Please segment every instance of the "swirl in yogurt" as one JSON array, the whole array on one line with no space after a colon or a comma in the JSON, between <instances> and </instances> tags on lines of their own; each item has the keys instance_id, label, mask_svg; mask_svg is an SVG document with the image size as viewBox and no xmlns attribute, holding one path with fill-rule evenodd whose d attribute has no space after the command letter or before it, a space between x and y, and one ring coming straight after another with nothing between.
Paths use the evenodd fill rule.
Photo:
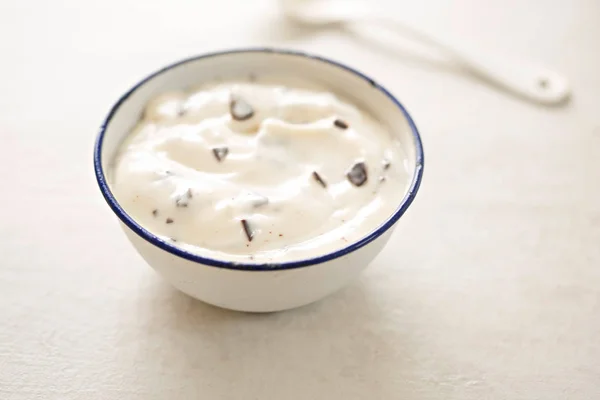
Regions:
<instances>
[{"instance_id":1,"label":"swirl in yogurt","mask_svg":"<svg viewBox=\"0 0 600 400\"><path fill-rule=\"evenodd\" d=\"M405 155L400 145L384 127L365 112L324 90L263 83L228 82L204 86L191 92L173 92L162 94L149 102L141 119L121 145L112 175L111 186L116 198L129 215L145 228L176 246L202 256L235 262L275 263L315 257L343 248L369 234L394 212L406 192L409 180Z\"/></svg>"}]
</instances>

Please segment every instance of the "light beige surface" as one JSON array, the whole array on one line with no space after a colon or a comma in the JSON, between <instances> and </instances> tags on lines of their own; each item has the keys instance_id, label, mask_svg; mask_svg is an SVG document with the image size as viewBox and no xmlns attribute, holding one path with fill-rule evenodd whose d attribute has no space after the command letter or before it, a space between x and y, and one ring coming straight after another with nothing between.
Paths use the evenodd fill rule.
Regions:
<instances>
[{"instance_id":1,"label":"light beige surface","mask_svg":"<svg viewBox=\"0 0 600 400\"><path fill-rule=\"evenodd\" d=\"M467 35L476 40L553 64L572 79L576 97L567 108L547 109L525 104L407 53L392 56L340 33L289 29L278 19L270 1L168 2L115 1L82 2L74 1L0 3L0 153L3 194L0 201L0 399L346 399L600 399L600 51L600 3L595 0L559 1L387 1L391 11L413 15L416 22ZM176 58L222 47L272 43L310 50L350 63L378 78L405 102L421 128L426 148L425 182L414 206L404 218L387 248L358 282L329 299L295 311L268 315L245 315L211 308L177 293L155 276L127 243L95 186L91 165L92 142L99 123L115 98L141 76Z\"/></svg>"}]
</instances>

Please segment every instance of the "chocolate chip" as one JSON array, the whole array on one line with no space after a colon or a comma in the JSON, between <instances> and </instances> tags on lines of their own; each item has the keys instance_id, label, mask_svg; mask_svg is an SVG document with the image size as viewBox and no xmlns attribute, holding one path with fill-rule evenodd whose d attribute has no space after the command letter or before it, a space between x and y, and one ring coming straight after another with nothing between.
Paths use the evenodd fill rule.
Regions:
<instances>
[{"instance_id":1,"label":"chocolate chip","mask_svg":"<svg viewBox=\"0 0 600 400\"><path fill-rule=\"evenodd\" d=\"M212 149L212 151L216 159L220 162L228 155L229 151L230 150L226 147L216 147Z\"/></svg>"},{"instance_id":2,"label":"chocolate chip","mask_svg":"<svg viewBox=\"0 0 600 400\"><path fill-rule=\"evenodd\" d=\"M175 221L171 218L167 218L165 222L167 223L165 224L170 224L174 222Z\"/></svg>"},{"instance_id":3,"label":"chocolate chip","mask_svg":"<svg viewBox=\"0 0 600 400\"><path fill-rule=\"evenodd\" d=\"M387 159L383 159L382 162L383 168L384 170L388 170L389 169L391 165L391 161Z\"/></svg>"},{"instance_id":4,"label":"chocolate chip","mask_svg":"<svg viewBox=\"0 0 600 400\"><path fill-rule=\"evenodd\" d=\"M152 211L152 214L155 218L158 214L158 211L159 210L155 209Z\"/></svg>"},{"instance_id":5,"label":"chocolate chip","mask_svg":"<svg viewBox=\"0 0 600 400\"><path fill-rule=\"evenodd\" d=\"M173 242L177 242L177 239L171 237L170 240Z\"/></svg>"},{"instance_id":6,"label":"chocolate chip","mask_svg":"<svg viewBox=\"0 0 600 400\"><path fill-rule=\"evenodd\" d=\"M365 163L361 161L354 164L346 174L347 179L355 186L359 187L366 183L367 179L368 179L367 170Z\"/></svg>"},{"instance_id":7,"label":"chocolate chip","mask_svg":"<svg viewBox=\"0 0 600 400\"><path fill-rule=\"evenodd\" d=\"M234 120L241 121L247 120L251 118L254 114L254 110L251 105L237 95L232 95L230 101L229 107L231 116Z\"/></svg>"},{"instance_id":8,"label":"chocolate chip","mask_svg":"<svg viewBox=\"0 0 600 400\"><path fill-rule=\"evenodd\" d=\"M349 125L344 121L339 119L337 119L334 121L334 125L339 128L342 129L348 129Z\"/></svg>"},{"instance_id":9,"label":"chocolate chip","mask_svg":"<svg viewBox=\"0 0 600 400\"><path fill-rule=\"evenodd\" d=\"M324 188L328 187L327 186L327 184L322 178L315 170L312 174L313 178Z\"/></svg>"},{"instance_id":10,"label":"chocolate chip","mask_svg":"<svg viewBox=\"0 0 600 400\"><path fill-rule=\"evenodd\" d=\"M254 236L254 231L252 231L246 219L242 219L241 222L243 228L246 235L247 239L249 242L252 241L252 240Z\"/></svg>"}]
</instances>

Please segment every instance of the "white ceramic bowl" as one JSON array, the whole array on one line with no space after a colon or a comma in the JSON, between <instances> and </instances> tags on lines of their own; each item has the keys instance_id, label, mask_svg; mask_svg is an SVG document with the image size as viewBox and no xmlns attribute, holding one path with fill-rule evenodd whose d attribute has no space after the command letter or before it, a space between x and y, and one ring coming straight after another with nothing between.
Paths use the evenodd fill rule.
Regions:
<instances>
[{"instance_id":1,"label":"white ceramic bowl","mask_svg":"<svg viewBox=\"0 0 600 400\"><path fill-rule=\"evenodd\" d=\"M144 259L169 282L184 293L216 306L242 311L265 312L289 309L316 301L338 290L358 275L380 251L388 240L395 225L414 199L422 179L423 165L423 151L420 137L416 127L407 111L388 91L360 72L331 60L298 52L262 48L234 50L208 54L181 61L160 70L144 79L121 97L111 110L100 130L94 149L95 174L102 194L119 219L128 238ZM125 212L111 192L107 180L107 174L119 145L139 118L145 105L150 98L164 91L184 88L220 78L237 78L274 72L304 78L321 84L367 111L389 128L400 140L408 155L412 180L404 198L399 198L396 210L373 231L360 240L332 253L305 260L275 264L236 264L221 260L205 258L180 249L154 235L142 227Z\"/></svg>"}]
</instances>

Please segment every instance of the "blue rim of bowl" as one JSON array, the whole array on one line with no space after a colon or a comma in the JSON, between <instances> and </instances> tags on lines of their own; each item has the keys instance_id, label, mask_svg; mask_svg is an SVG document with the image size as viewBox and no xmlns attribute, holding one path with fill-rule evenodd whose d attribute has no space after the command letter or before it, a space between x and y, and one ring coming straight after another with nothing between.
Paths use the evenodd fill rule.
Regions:
<instances>
[{"instance_id":1,"label":"blue rim of bowl","mask_svg":"<svg viewBox=\"0 0 600 400\"><path fill-rule=\"evenodd\" d=\"M169 65L151 74L136 84L123 95L110 110L100 128L94 147L94 168L97 181L103 196L110 207L123 223L139 236L159 248L184 259L205 265L234 270L257 271L268 271L292 269L316 265L336 259L361 248L379 237L395 224L406 211L415 198L422 180L424 161L422 142L417 127L406 109L390 92L363 73L341 63L319 56L305 53L301 51L260 47L262 48L244 48L213 52L184 59ZM373 231L358 241L336 251L312 258L279 263L241 263L208 258L189 252L170 244L141 226L128 215L119 204L110 190L102 167L101 160L103 141L106 130L114 115L120 107L136 90L155 77L169 70L184 64L202 59L239 53L273 53L311 59L331 65L359 77L367 82L385 95L395 104L405 117L413 135L415 146L415 170L409 188L396 211L383 223Z\"/></svg>"}]
</instances>

